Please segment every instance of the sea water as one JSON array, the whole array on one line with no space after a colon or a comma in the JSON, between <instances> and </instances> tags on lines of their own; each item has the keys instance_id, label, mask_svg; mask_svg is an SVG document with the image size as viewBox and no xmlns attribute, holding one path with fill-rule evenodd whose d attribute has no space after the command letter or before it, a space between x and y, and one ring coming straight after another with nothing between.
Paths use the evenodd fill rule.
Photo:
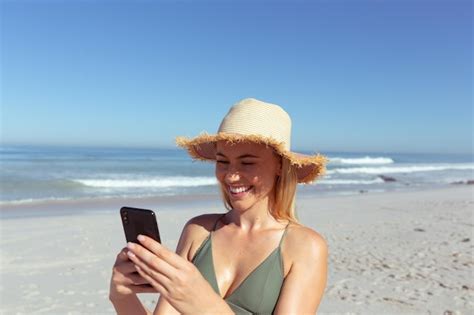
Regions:
<instances>
[{"instance_id":1,"label":"sea water","mask_svg":"<svg viewBox=\"0 0 474 315\"><path fill-rule=\"evenodd\" d=\"M70 147L4 146L0 150L0 205L31 203L38 201L90 198L139 197L198 194L218 194L218 188L214 173L214 163L193 161L184 150L176 149L99 148ZM326 175L321 179L312 184L299 186L299 193L308 194L346 194L448 186L474 179L474 164L473 155L385 153L362 152L356 153L344 152L319 152L329 158Z\"/></svg>"}]
</instances>

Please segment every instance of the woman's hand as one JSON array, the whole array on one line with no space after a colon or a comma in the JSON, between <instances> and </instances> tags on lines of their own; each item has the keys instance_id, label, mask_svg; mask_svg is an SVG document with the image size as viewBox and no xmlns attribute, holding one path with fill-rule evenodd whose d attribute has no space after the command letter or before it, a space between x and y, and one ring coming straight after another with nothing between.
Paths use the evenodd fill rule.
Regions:
<instances>
[{"instance_id":1,"label":"woman's hand","mask_svg":"<svg viewBox=\"0 0 474 315\"><path fill-rule=\"evenodd\" d=\"M113 269L110 285L109 298L111 301L118 300L140 293L151 292L149 293L158 292L139 274L138 274L134 264L129 258L127 254L128 250L127 248L123 248L117 256Z\"/></svg>"},{"instance_id":2,"label":"woman's hand","mask_svg":"<svg viewBox=\"0 0 474 315\"><path fill-rule=\"evenodd\" d=\"M227 313L232 312L227 304L213 289L193 264L175 253L169 250L151 238L140 235L138 238L141 244L128 243L129 252L127 254L134 263L140 275L149 283L179 312L183 314L210 313Z\"/></svg>"}]
</instances>

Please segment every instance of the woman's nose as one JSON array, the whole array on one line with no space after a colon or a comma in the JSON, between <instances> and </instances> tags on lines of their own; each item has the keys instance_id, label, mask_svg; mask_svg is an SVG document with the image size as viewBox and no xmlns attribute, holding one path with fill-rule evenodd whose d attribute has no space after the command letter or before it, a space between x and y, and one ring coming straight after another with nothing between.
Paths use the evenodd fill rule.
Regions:
<instances>
[{"instance_id":1,"label":"woman's nose","mask_svg":"<svg viewBox=\"0 0 474 315\"><path fill-rule=\"evenodd\" d=\"M240 176L238 172L229 170L229 172L227 172L226 177L225 175L226 181L231 182L235 182L240 180Z\"/></svg>"}]
</instances>

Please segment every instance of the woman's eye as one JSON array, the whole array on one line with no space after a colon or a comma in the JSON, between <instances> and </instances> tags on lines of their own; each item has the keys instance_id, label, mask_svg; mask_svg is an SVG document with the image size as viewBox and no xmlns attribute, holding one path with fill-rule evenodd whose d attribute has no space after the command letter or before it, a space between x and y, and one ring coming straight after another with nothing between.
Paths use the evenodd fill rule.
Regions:
<instances>
[{"instance_id":1,"label":"woman's eye","mask_svg":"<svg viewBox=\"0 0 474 315\"><path fill-rule=\"evenodd\" d=\"M215 161L220 164L227 164L230 162L227 161L219 160Z\"/></svg>"},{"instance_id":2,"label":"woman's eye","mask_svg":"<svg viewBox=\"0 0 474 315\"><path fill-rule=\"evenodd\" d=\"M253 165L256 163L252 162L242 162L242 165Z\"/></svg>"}]
</instances>

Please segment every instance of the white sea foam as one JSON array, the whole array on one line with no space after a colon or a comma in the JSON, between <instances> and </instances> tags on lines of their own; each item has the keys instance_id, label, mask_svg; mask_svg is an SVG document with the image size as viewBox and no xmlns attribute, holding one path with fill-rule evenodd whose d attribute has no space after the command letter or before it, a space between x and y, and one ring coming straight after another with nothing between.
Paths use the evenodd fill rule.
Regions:
<instances>
[{"instance_id":1,"label":"white sea foam","mask_svg":"<svg viewBox=\"0 0 474 315\"><path fill-rule=\"evenodd\" d=\"M393 159L392 159L388 157L376 157L364 156L366 157L358 158L349 158L333 157L329 157L330 163L345 164L358 165L356 164L363 165L373 165L388 164L392 164L394 163Z\"/></svg>"},{"instance_id":2,"label":"white sea foam","mask_svg":"<svg viewBox=\"0 0 474 315\"><path fill-rule=\"evenodd\" d=\"M178 176L171 176L169 177L164 177L145 179L75 179L74 181L90 187L101 188L156 188L179 187L191 187L215 185L217 182L215 177L200 177Z\"/></svg>"},{"instance_id":3,"label":"white sea foam","mask_svg":"<svg viewBox=\"0 0 474 315\"><path fill-rule=\"evenodd\" d=\"M76 201L96 199L104 200L104 199L127 198L142 198L153 197L157 196L156 193L143 193L139 194L122 194L104 195L89 197L60 197L38 198L31 198L12 200L6 200L0 201L0 207L14 206L19 205L25 205L37 203L42 203L60 201L70 201L74 200ZM172 196L176 194L172 192L162 192L159 196Z\"/></svg>"},{"instance_id":4,"label":"white sea foam","mask_svg":"<svg viewBox=\"0 0 474 315\"><path fill-rule=\"evenodd\" d=\"M375 174L404 173L427 172L435 171L454 170L474 170L474 164L444 164L442 165L430 165L408 166L386 167L368 167L346 168L337 168L332 170L328 170L326 174Z\"/></svg>"},{"instance_id":5,"label":"white sea foam","mask_svg":"<svg viewBox=\"0 0 474 315\"><path fill-rule=\"evenodd\" d=\"M8 200L0 201L0 205L1 207L5 206L18 205L29 204L37 202L59 201L71 200L72 198L51 197L47 198L29 198L13 200Z\"/></svg>"},{"instance_id":6,"label":"white sea foam","mask_svg":"<svg viewBox=\"0 0 474 315\"><path fill-rule=\"evenodd\" d=\"M375 178L377 179L367 180L360 180L340 179L328 180L324 179L318 182L317 181L317 185L323 184L324 185L366 185L384 183L384 180L380 178Z\"/></svg>"}]
</instances>

